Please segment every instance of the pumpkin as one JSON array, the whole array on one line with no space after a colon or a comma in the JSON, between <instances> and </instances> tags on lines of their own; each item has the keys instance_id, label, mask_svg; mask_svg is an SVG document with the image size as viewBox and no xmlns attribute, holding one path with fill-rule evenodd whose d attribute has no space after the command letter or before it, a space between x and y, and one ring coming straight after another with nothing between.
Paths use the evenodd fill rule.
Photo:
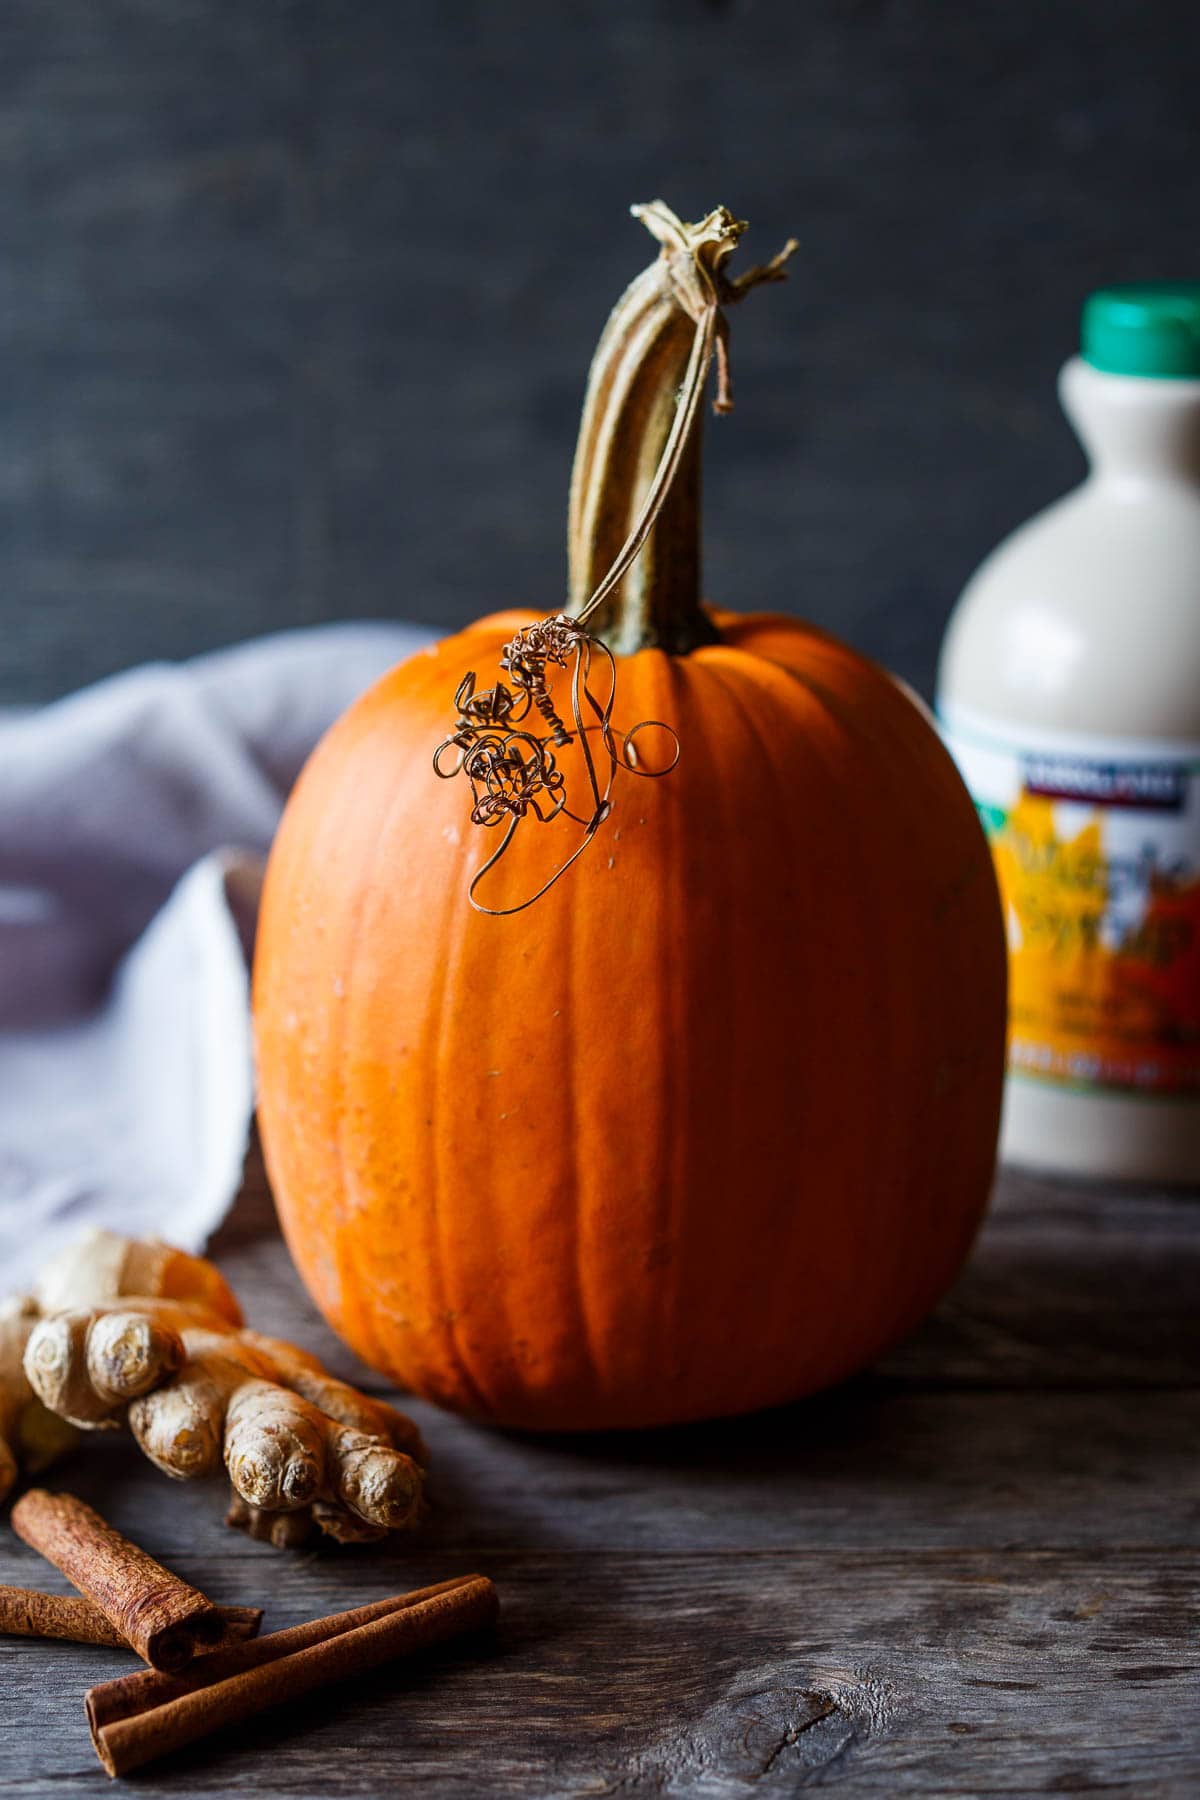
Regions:
<instances>
[{"instance_id":1,"label":"pumpkin","mask_svg":"<svg viewBox=\"0 0 1200 1800\"><path fill-rule=\"evenodd\" d=\"M435 780L430 765L465 670L491 670L529 613L494 614L396 668L352 707L316 749L291 798L269 861L256 954L254 997L262 1141L283 1228L299 1272L328 1321L370 1365L449 1408L511 1426L556 1429L650 1426L771 1406L839 1381L920 1321L962 1263L987 1201L997 1129L1005 1033L1005 950L991 860L970 800L920 703L861 655L788 615L708 612L698 601L699 432L695 429L641 556L589 627L615 652L619 722L665 720L678 736L679 765L660 781L617 774L610 814L571 869L533 905L504 918L480 915L466 892L482 855L461 783ZM635 521L672 425L696 324L680 299L688 257L725 302L738 297L723 268L741 227L720 212L665 249L614 310L591 371L570 503L571 611L580 611ZM542 882L558 822L524 824L489 877L493 907L517 906Z\"/></svg>"}]
</instances>

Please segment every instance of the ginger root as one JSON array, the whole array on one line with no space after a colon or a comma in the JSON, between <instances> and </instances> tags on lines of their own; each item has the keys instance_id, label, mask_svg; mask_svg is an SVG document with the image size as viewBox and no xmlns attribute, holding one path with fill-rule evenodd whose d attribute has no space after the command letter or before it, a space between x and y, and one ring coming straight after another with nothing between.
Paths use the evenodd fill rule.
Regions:
<instances>
[{"instance_id":1,"label":"ginger root","mask_svg":"<svg viewBox=\"0 0 1200 1800\"><path fill-rule=\"evenodd\" d=\"M236 1328L244 1324L240 1306L220 1271L210 1261L156 1240L133 1240L99 1227L88 1232L56 1256L38 1273L33 1295L41 1314L58 1313L125 1296L184 1302L202 1305Z\"/></svg>"},{"instance_id":2,"label":"ginger root","mask_svg":"<svg viewBox=\"0 0 1200 1800\"><path fill-rule=\"evenodd\" d=\"M28 1338L38 1318L38 1307L31 1297L19 1296L0 1303L0 1502L10 1493L21 1469L35 1474L71 1446L77 1435L72 1426L47 1409L35 1395L24 1371L23 1358Z\"/></svg>"},{"instance_id":3,"label":"ginger root","mask_svg":"<svg viewBox=\"0 0 1200 1800\"><path fill-rule=\"evenodd\" d=\"M53 1397L42 1395L40 1384L31 1384L24 1367L27 1342L42 1315L57 1313L74 1305L109 1300L124 1294L152 1297L179 1297L202 1302L230 1324L241 1324L239 1305L213 1264L163 1244L130 1240L103 1230L91 1232L50 1262L39 1278L33 1294L0 1302L0 1502L7 1496L20 1472L40 1472L78 1440L74 1425L98 1423L96 1416L74 1419L69 1409L55 1404Z\"/></svg>"},{"instance_id":4,"label":"ginger root","mask_svg":"<svg viewBox=\"0 0 1200 1800\"><path fill-rule=\"evenodd\" d=\"M30 1390L51 1414L85 1431L128 1425L144 1453L165 1473L181 1480L215 1473L224 1462L236 1495L229 1522L276 1543L296 1543L314 1526L340 1541L362 1541L414 1524L422 1513L425 1451L418 1430L406 1416L331 1376L315 1358L291 1344L244 1329L236 1300L213 1264L162 1245L138 1243L101 1232L45 1270L34 1291L43 1316L28 1319L23 1370Z\"/></svg>"}]
</instances>

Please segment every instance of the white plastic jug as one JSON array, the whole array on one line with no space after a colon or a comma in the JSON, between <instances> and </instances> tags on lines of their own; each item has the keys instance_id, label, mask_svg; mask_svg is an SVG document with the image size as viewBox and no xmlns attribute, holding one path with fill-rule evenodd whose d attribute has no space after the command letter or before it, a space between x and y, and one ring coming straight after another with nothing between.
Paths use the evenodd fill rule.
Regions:
<instances>
[{"instance_id":1,"label":"white plastic jug","mask_svg":"<svg viewBox=\"0 0 1200 1800\"><path fill-rule=\"evenodd\" d=\"M1064 1174L1200 1182L1200 283L1104 289L1085 303L1081 353L1061 370L1060 397L1093 465L1083 485L1006 538L968 583L946 633L939 674L938 717L991 839L1009 935L1010 1042L1001 1153L1009 1159Z\"/></svg>"}]
</instances>

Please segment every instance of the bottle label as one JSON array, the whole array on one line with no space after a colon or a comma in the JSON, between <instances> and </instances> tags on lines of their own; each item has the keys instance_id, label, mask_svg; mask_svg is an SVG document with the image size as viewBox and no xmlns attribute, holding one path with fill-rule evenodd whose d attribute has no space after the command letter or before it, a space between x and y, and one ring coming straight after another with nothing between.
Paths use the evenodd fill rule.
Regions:
<instances>
[{"instance_id":1,"label":"bottle label","mask_svg":"<svg viewBox=\"0 0 1200 1800\"><path fill-rule=\"evenodd\" d=\"M1086 1090L1176 1097L1200 1093L1200 746L1014 729L959 707L940 708L943 736L977 805L993 853L1005 916L1009 954L1009 1069L1017 1075Z\"/></svg>"}]
</instances>

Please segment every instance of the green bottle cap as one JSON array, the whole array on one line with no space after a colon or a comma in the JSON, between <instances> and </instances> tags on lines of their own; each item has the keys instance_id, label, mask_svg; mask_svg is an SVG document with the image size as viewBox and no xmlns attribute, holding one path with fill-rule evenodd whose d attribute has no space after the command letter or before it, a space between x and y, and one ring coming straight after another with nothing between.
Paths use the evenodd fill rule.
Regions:
<instances>
[{"instance_id":1,"label":"green bottle cap","mask_svg":"<svg viewBox=\"0 0 1200 1800\"><path fill-rule=\"evenodd\" d=\"M1091 294L1085 302L1082 314L1081 355L1091 366L1110 373L1143 377L1200 379L1200 282L1166 282L1109 287Z\"/></svg>"}]
</instances>

